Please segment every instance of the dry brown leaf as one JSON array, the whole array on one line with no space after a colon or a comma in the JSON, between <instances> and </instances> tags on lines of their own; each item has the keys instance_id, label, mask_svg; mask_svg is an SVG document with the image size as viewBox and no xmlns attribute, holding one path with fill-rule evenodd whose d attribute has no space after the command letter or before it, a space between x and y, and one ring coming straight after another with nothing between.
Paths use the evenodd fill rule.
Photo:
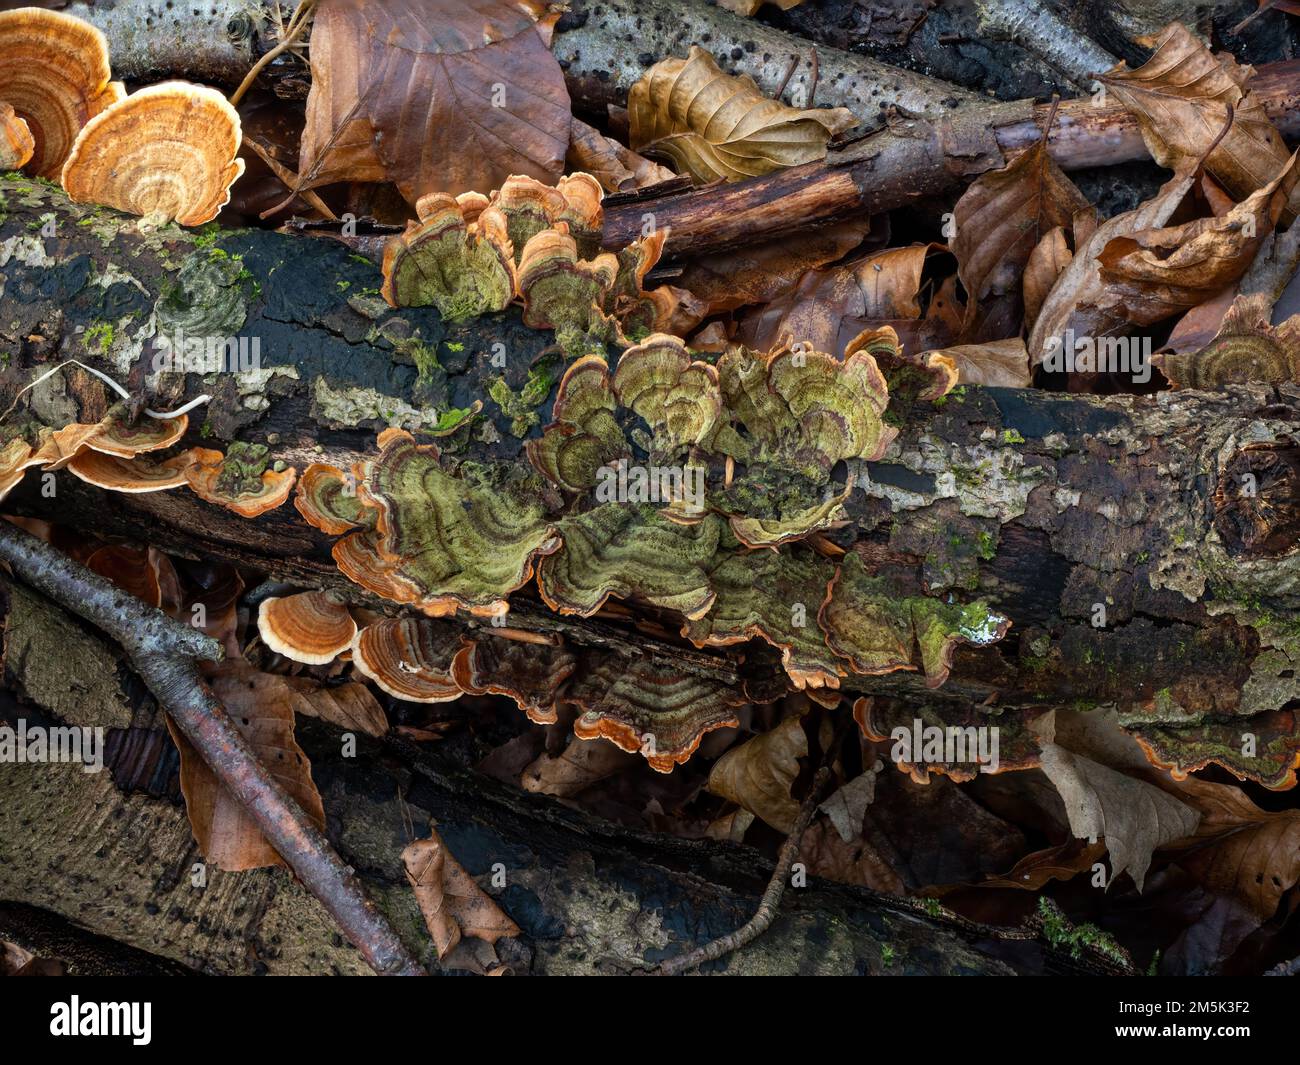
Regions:
<instances>
[{"instance_id":1,"label":"dry brown leaf","mask_svg":"<svg viewBox=\"0 0 1300 1065\"><path fill-rule=\"evenodd\" d=\"M789 791L800 769L798 760L808 755L807 739L800 716L792 716L782 721L774 728L728 751L713 767L707 785L709 791L738 804L781 832L790 832L799 811L800 804Z\"/></svg>"},{"instance_id":2,"label":"dry brown leaf","mask_svg":"<svg viewBox=\"0 0 1300 1065\"><path fill-rule=\"evenodd\" d=\"M1179 226L1142 231L1110 240L1098 256L1101 283L1105 286L1104 306L1113 308L1122 318L1139 326L1153 324L1205 302L1241 278L1280 217L1300 175L1299 156L1293 155L1274 179L1220 217L1201 218Z\"/></svg>"},{"instance_id":3,"label":"dry brown leaf","mask_svg":"<svg viewBox=\"0 0 1300 1065\"><path fill-rule=\"evenodd\" d=\"M1055 338L1062 344L1068 330L1076 336L1096 338L1126 334L1132 328L1114 309L1106 306L1106 287L1101 278L1099 256L1112 239L1162 227L1168 222L1196 181L1196 173L1186 172L1171 178L1154 197L1131 211L1116 215L1096 228L1085 242L1076 245L1075 255L1060 275L1048 295L1030 333L1028 344L1032 365L1039 365L1048 353L1049 342Z\"/></svg>"},{"instance_id":4,"label":"dry brown leaf","mask_svg":"<svg viewBox=\"0 0 1300 1065\"><path fill-rule=\"evenodd\" d=\"M312 780L308 759L294 739L294 712L281 678L258 672L244 660L234 659L213 667L208 682L237 728L264 767L323 832L325 819L321 798ZM180 783L195 840L205 859L220 869L231 872L285 864L241 804L218 780L191 744L168 718L168 728L181 756Z\"/></svg>"},{"instance_id":5,"label":"dry brown leaf","mask_svg":"<svg viewBox=\"0 0 1300 1065\"><path fill-rule=\"evenodd\" d=\"M877 760L873 766L839 788L818 806L818 811L826 814L829 820L844 842L851 842L861 836L863 819L867 808L874 799L877 778L884 766L883 761Z\"/></svg>"},{"instance_id":6,"label":"dry brown leaf","mask_svg":"<svg viewBox=\"0 0 1300 1065\"><path fill-rule=\"evenodd\" d=\"M920 244L876 252L858 261L827 269L807 271L790 291L749 314L741 322L738 339L756 350L768 350L788 335L819 350L836 353L843 351L848 342L867 328L889 325L898 330L907 350L918 350L918 346L899 324L918 322L921 312L919 296L926 259L942 245Z\"/></svg>"},{"instance_id":7,"label":"dry brown leaf","mask_svg":"<svg viewBox=\"0 0 1300 1065\"><path fill-rule=\"evenodd\" d=\"M991 877L978 883L980 887L1002 887L1038 891L1052 880L1068 880L1093 866L1106 852L1106 844L1099 842L1084 845L1078 840L1070 840L1063 844L1034 852L1019 860L1013 868L1004 875Z\"/></svg>"},{"instance_id":8,"label":"dry brown leaf","mask_svg":"<svg viewBox=\"0 0 1300 1065\"><path fill-rule=\"evenodd\" d=\"M799 858L810 874L842 883L864 886L872 890L895 895L908 894L908 885L871 844L862 838L846 842L829 821L819 820L809 826L801 841Z\"/></svg>"},{"instance_id":9,"label":"dry brown leaf","mask_svg":"<svg viewBox=\"0 0 1300 1065\"><path fill-rule=\"evenodd\" d=\"M387 0L383 3L332 0L319 6L312 33L312 81L299 164L303 190L338 182L395 182L410 204L432 192L459 193L497 188L512 174L526 174L548 182L560 177L569 143L572 111L562 71L547 45L555 18L540 0Z\"/></svg>"},{"instance_id":10,"label":"dry brown leaf","mask_svg":"<svg viewBox=\"0 0 1300 1065\"><path fill-rule=\"evenodd\" d=\"M520 929L478 885L449 852L435 830L431 829L429 838L415 841L407 845L402 854L404 868L441 960L447 963L447 967L466 968L476 971L489 967L487 955L471 949L456 951L462 940L478 940L490 947L503 937L513 937L519 935Z\"/></svg>"},{"instance_id":11,"label":"dry brown leaf","mask_svg":"<svg viewBox=\"0 0 1300 1065\"><path fill-rule=\"evenodd\" d=\"M565 167L571 172L586 172L597 178L606 192L611 193L638 189L676 178L672 171L644 157L578 119L573 118Z\"/></svg>"},{"instance_id":12,"label":"dry brown leaf","mask_svg":"<svg viewBox=\"0 0 1300 1065\"><path fill-rule=\"evenodd\" d=\"M1032 329L1047 296L1057 279L1072 260L1073 255L1063 227L1055 227L1046 233L1032 251L1025 266L1022 285L1026 329Z\"/></svg>"},{"instance_id":13,"label":"dry brown leaf","mask_svg":"<svg viewBox=\"0 0 1300 1065\"><path fill-rule=\"evenodd\" d=\"M953 212L957 231L950 245L959 265L959 275L968 297L963 336L970 339L982 313L998 325L993 336L1005 336L1020 328L1022 280L1030 256L1048 229L1072 226L1076 215L1092 212L1091 204L1048 154L1045 137L1019 155L1007 167L980 175L959 198Z\"/></svg>"},{"instance_id":14,"label":"dry brown leaf","mask_svg":"<svg viewBox=\"0 0 1300 1065\"><path fill-rule=\"evenodd\" d=\"M1276 913L1283 894L1300 882L1300 811L1288 810L1268 813L1254 807L1237 826L1178 862L1210 891L1241 900L1262 920L1268 920Z\"/></svg>"},{"instance_id":15,"label":"dry brown leaf","mask_svg":"<svg viewBox=\"0 0 1300 1065\"><path fill-rule=\"evenodd\" d=\"M726 75L707 51L693 45L686 60L671 58L656 63L629 91L630 147L669 157L680 172L691 174L699 183L722 179L734 181L825 158L829 138L857 124L857 120L847 108L797 110L762 94L751 77Z\"/></svg>"},{"instance_id":16,"label":"dry brown leaf","mask_svg":"<svg viewBox=\"0 0 1300 1065\"><path fill-rule=\"evenodd\" d=\"M1205 168L1239 199L1272 182L1291 154L1259 101L1245 91L1254 68L1239 65L1230 54L1216 55L1184 25L1174 21L1152 42L1156 53L1140 67L1132 71L1122 62L1099 79L1136 117L1149 151L1159 164L1178 171L1200 160L1222 130L1230 107L1233 112L1232 128L1206 159Z\"/></svg>"},{"instance_id":17,"label":"dry brown leaf","mask_svg":"<svg viewBox=\"0 0 1300 1065\"><path fill-rule=\"evenodd\" d=\"M1185 802L1157 786L1128 773L1146 771L1148 765L1138 743L1117 727L1114 713L1080 714L1054 711L1039 717L1031 727L1041 735L1041 768L1062 797L1073 836L1093 842L1104 838L1111 861L1111 881L1127 871L1140 892L1155 849L1193 835L1200 821L1200 814Z\"/></svg>"},{"instance_id":18,"label":"dry brown leaf","mask_svg":"<svg viewBox=\"0 0 1300 1065\"><path fill-rule=\"evenodd\" d=\"M328 687L308 677L281 677L292 707L295 713L319 718L345 730L360 732L372 736L384 736L388 731L388 720L383 710L367 685L354 682Z\"/></svg>"},{"instance_id":19,"label":"dry brown leaf","mask_svg":"<svg viewBox=\"0 0 1300 1065\"><path fill-rule=\"evenodd\" d=\"M519 780L526 791L560 797L570 797L636 763L637 756L626 752L610 743L574 737L559 756L542 754L523 770Z\"/></svg>"},{"instance_id":20,"label":"dry brown leaf","mask_svg":"<svg viewBox=\"0 0 1300 1065\"><path fill-rule=\"evenodd\" d=\"M1028 387L1030 383L1028 354L1023 339L1015 337L1009 339L978 344L959 345L920 354L918 361L923 362L933 354L950 359L958 368L958 384L1018 388Z\"/></svg>"},{"instance_id":21,"label":"dry brown leaf","mask_svg":"<svg viewBox=\"0 0 1300 1065\"><path fill-rule=\"evenodd\" d=\"M857 219L740 249L692 258L675 281L707 303L708 315L717 314L747 305L767 303L788 291L807 272L839 259L860 245L871 229L870 217Z\"/></svg>"}]
</instances>

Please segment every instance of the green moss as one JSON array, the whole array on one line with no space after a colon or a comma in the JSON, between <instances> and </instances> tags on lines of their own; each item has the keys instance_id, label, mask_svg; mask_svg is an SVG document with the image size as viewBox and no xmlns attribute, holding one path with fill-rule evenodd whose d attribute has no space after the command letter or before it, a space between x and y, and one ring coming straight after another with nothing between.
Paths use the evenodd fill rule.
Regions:
<instances>
[{"instance_id":1,"label":"green moss","mask_svg":"<svg viewBox=\"0 0 1300 1065\"><path fill-rule=\"evenodd\" d=\"M1015 429L1004 429L1000 437L1001 442L1008 445L1019 444L1023 444L1026 442L1024 437Z\"/></svg>"},{"instance_id":2,"label":"green moss","mask_svg":"<svg viewBox=\"0 0 1300 1065\"><path fill-rule=\"evenodd\" d=\"M1038 912L1043 937L1053 946L1069 951L1072 957L1079 958L1086 948L1105 957L1126 968L1133 965L1126 951L1107 933L1091 924L1074 925L1053 901L1041 896L1038 901Z\"/></svg>"},{"instance_id":3,"label":"green moss","mask_svg":"<svg viewBox=\"0 0 1300 1065\"><path fill-rule=\"evenodd\" d=\"M114 327L111 323L101 322L93 325L86 330L85 337L85 343L88 351L94 351L100 354L106 354L111 350L115 333Z\"/></svg>"}]
</instances>

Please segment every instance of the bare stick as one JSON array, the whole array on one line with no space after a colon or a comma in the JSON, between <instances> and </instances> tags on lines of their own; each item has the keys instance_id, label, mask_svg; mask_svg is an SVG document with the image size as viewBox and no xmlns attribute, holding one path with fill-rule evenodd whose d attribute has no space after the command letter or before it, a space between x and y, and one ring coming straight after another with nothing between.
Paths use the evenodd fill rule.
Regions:
<instances>
[{"instance_id":1,"label":"bare stick","mask_svg":"<svg viewBox=\"0 0 1300 1065\"><path fill-rule=\"evenodd\" d=\"M425 975L423 970L366 894L352 870L344 863L321 832L261 764L199 673L196 662L220 660L222 647L199 630L183 624L144 603L8 522L0 522L0 559L9 565L14 575L72 613L93 624L121 644L151 691L225 787L238 799L291 869L333 916L342 930L378 973L386 975Z\"/></svg>"},{"instance_id":2,"label":"bare stick","mask_svg":"<svg viewBox=\"0 0 1300 1065\"><path fill-rule=\"evenodd\" d=\"M1116 58L1062 20L1048 8L1034 0L976 0L981 30L993 36L1013 41L1033 53L1086 89L1096 75L1116 65Z\"/></svg>"},{"instance_id":3,"label":"bare stick","mask_svg":"<svg viewBox=\"0 0 1300 1065\"><path fill-rule=\"evenodd\" d=\"M231 105L236 107L264 69L282 54L291 48L304 31L310 21L310 16L315 7L316 0L301 0L279 44L261 57L248 72L241 83L229 98Z\"/></svg>"},{"instance_id":4,"label":"bare stick","mask_svg":"<svg viewBox=\"0 0 1300 1065\"><path fill-rule=\"evenodd\" d=\"M655 974L666 976L677 975L722 957L751 943L766 931L776 918L803 835L811 821L830 776L830 768L822 767L816 775L808 795L802 804L794 824L780 850L773 873L754 916L739 929L712 941L695 950L664 961Z\"/></svg>"}]
</instances>

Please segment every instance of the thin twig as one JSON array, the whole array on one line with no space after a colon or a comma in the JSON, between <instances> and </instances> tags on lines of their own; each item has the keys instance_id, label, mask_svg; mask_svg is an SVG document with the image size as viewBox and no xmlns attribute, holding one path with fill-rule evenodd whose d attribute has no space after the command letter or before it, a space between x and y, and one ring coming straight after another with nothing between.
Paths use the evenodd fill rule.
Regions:
<instances>
[{"instance_id":1,"label":"thin twig","mask_svg":"<svg viewBox=\"0 0 1300 1065\"><path fill-rule=\"evenodd\" d=\"M819 80L820 72L820 62L817 49L814 45L811 50L811 77L807 105L809 109L815 107L815 98Z\"/></svg>"},{"instance_id":2,"label":"thin twig","mask_svg":"<svg viewBox=\"0 0 1300 1065\"><path fill-rule=\"evenodd\" d=\"M335 918L344 933L379 974L424 975L424 971L374 904L367 898L359 880L312 821L264 767L198 672L197 661L219 661L223 650L218 642L139 600L12 524L0 521L0 560L8 564L15 576L73 614L93 624L121 644L147 686L221 782L232 793L294 873Z\"/></svg>"},{"instance_id":3,"label":"thin twig","mask_svg":"<svg viewBox=\"0 0 1300 1065\"><path fill-rule=\"evenodd\" d=\"M779 85L773 94L773 99L781 101L790 80L800 61L799 55L793 55L786 69Z\"/></svg>"},{"instance_id":4,"label":"thin twig","mask_svg":"<svg viewBox=\"0 0 1300 1065\"><path fill-rule=\"evenodd\" d=\"M739 929L712 941L695 950L664 961L655 973L665 976L676 975L715 960L747 945L764 933L774 921L789 880L791 869L799 853L802 837L813 817L831 773L830 768L824 765L816 774L811 788L801 807L791 830L779 851L775 868L755 914Z\"/></svg>"},{"instance_id":5,"label":"thin twig","mask_svg":"<svg viewBox=\"0 0 1300 1065\"><path fill-rule=\"evenodd\" d=\"M309 16L316 4L316 0L302 0L290 21L289 26L278 44L259 59L249 71L237 89L230 95L229 102L236 107L264 69L282 54L290 49L309 23Z\"/></svg>"}]
</instances>

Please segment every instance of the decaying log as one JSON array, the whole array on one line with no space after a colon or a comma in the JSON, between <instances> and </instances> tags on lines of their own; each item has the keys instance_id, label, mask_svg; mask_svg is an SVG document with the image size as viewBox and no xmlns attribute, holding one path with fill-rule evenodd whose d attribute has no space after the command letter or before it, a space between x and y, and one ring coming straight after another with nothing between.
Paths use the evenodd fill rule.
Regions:
<instances>
[{"instance_id":1,"label":"decaying log","mask_svg":"<svg viewBox=\"0 0 1300 1065\"><path fill-rule=\"evenodd\" d=\"M1300 415L1300 396L1294 388L1102 398L1037 391L974 388L906 413L900 437L885 459L860 471L848 508L854 523L834 537L911 568L930 593L982 594L1014 622L1010 636L992 648L959 650L948 682L931 692L916 674L845 678L845 689L891 694L953 709L1116 704L1125 723L1142 727L1244 718L1288 707L1300 694L1300 636L1275 622L1300 606L1300 556L1292 549L1300 522L1293 483L1272 483L1258 511L1238 491L1259 458L1279 454L1286 469ZM1 342L12 355L0 389L5 400L58 358L86 358L137 390L145 384L150 339L177 305L209 308L191 333L258 338L264 363L258 374L175 380L155 407L209 392L216 398L192 424L193 439L211 446L236 439L266 442L276 457L296 466L374 454L374 430L390 423L426 429L447 409L481 401L492 428L472 431L467 455L516 462L523 446L487 389L499 374L517 391L551 334L523 328L514 311L450 329L428 310L392 311L375 298L377 271L338 244L263 232L231 232L201 239L173 228L151 233L117 215L72 206L46 184L11 180L2 186L8 215L0 227ZM6 508L113 535L147 538L166 551L228 559L301 584L349 587L330 562L327 542L288 505L250 522L204 504L187 490L130 497L103 493L58 473L56 498L47 498L35 473L6 500ZM652 653L724 680L735 677L735 655L699 651L610 623L553 616L524 588L512 601L512 621L632 655ZM94 420L104 412L103 385L73 369L30 391L19 406L47 424ZM1241 528L1255 518L1271 526L1247 544ZM504 370L493 365L493 351L508 353ZM41 225L52 218L56 236L42 236Z\"/></svg>"},{"instance_id":2,"label":"decaying log","mask_svg":"<svg viewBox=\"0 0 1300 1065\"><path fill-rule=\"evenodd\" d=\"M283 869L228 873L207 867L193 842L176 781L177 761L155 706L126 668L104 677L98 664L115 656L112 645L18 583L0 578L0 609L11 649L0 694L0 728L18 723L99 726L107 731L109 755L105 771L87 774L79 764L9 764L0 775L0 935L48 957L67 959L83 975L130 971L175 974L179 965L210 974L367 974L370 968L338 934L327 912ZM497 944L515 972L534 974L625 974L646 968L742 923L753 910L770 870L755 850L731 844L662 837L619 827L540 796L524 794L401 741L360 741L356 757L342 757L338 731L301 719L297 731L325 805L331 839L411 949L436 970L436 954L402 870L401 853L409 831L423 835L433 823L458 859L524 930L520 939ZM780 916L764 937L715 966L714 971L755 974L1008 974L1017 971L1088 971L1094 963L1057 954L1029 937L990 946L998 933L870 892L814 882L787 892ZM51 716L49 692L83 689ZM94 950L100 936L128 945L131 951ZM489 886L497 865L506 886Z\"/></svg>"}]
</instances>

